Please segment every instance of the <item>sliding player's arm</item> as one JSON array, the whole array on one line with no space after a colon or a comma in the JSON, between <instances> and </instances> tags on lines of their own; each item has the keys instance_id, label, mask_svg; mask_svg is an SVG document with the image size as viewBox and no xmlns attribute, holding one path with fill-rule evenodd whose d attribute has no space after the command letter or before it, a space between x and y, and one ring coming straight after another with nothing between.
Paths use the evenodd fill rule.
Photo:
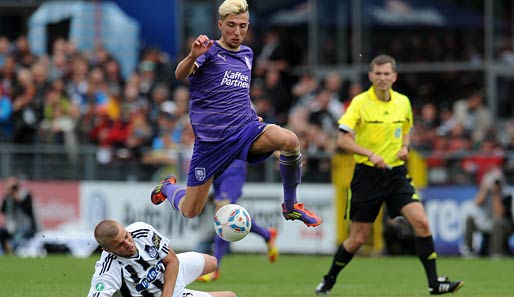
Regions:
<instances>
[{"instance_id":1,"label":"sliding player's arm","mask_svg":"<svg viewBox=\"0 0 514 297\"><path fill-rule=\"evenodd\" d=\"M164 284L162 292L162 296L173 296L173 292L175 285L178 273L179 267L179 261L174 251L170 249L168 254L162 261L165 267Z\"/></svg>"}]
</instances>

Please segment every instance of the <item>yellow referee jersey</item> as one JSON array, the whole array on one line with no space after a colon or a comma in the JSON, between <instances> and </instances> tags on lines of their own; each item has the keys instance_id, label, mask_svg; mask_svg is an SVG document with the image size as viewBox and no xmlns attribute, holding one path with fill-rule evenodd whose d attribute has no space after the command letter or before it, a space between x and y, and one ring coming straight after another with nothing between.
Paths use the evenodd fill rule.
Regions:
<instances>
[{"instance_id":1,"label":"yellow referee jersey","mask_svg":"<svg viewBox=\"0 0 514 297\"><path fill-rule=\"evenodd\" d=\"M393 167L403 165L404 161L400 160L397 155L403 144L403 136L409 132L413 124L413 116L410 101L407 96L391 90L391 100L385 102L377 98L373 86L370 89L354 97L350 105L347 110L339 120L338 123L341 130L354 133L356 143L362 147L369 149L382 157L387 164ZM366 156L355 154L354 157L356 162L373 166Z\"/></svg>"}]
</instances>

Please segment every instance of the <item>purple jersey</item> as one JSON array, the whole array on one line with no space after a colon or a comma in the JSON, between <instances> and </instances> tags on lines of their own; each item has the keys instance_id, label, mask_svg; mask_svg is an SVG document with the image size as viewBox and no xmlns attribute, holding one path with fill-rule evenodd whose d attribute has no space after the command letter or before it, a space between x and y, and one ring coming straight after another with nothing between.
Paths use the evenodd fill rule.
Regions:
<instances>
[{"instance_id":1,"label":"purple jersey","mask_svg":"<svg viewBox=\"0 0 514 297\"><path fill-rule=\"evenodd\" d=\"M198 57L195 63L199 68L189 76L190 84L190 117L196 140L204 142L214 142L221 141L233 134L251 121L259 121L257 116L251 105L249 92L251 80L251 73L253 53L249 47L242 45L239 51L230 51L223 48L216 41L205 54Z\"/></svg>"}]
</instances>

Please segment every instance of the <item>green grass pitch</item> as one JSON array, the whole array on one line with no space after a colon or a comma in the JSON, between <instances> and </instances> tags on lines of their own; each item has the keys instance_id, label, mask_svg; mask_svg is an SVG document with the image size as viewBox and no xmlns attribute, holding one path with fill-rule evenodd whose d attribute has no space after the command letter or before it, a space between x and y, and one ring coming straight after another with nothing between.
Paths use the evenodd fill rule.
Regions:
<instances>
[{"instance_id":1,"label":"green grass pitch","mask_svg":"<svg viewBox=\"0 0 514 297\"><path fill-rule=\"evenodd\" d=\"M254 297L314 296L314 289L324 273L328 270L332 257L324 256L281 255L277 263L271 264L264 255L244 254L230 254L223 259L221 277L218 281L206 284L194 282L189 288L206 291L231 290L237 293L239 297ZM0 257L0 280L2 284L0 296L19 297L33 296L42 297L86 296L94 266L99 254L86 259L78 259L67 256L59 256L51 255L45 258L27 259L6 256ZM340 274L338 281L330 296L428 296L425 276L421 264L416 257L382 257L376 258L356 257L348 267ZM447 275L454 279L463 279L466 285L455 296L478 296L483 297L502 296L512 296L514 289L514 262L513 258L499 260L440 257L438 263L438 270L441 275Z\"/></svg>"}]
</instances>

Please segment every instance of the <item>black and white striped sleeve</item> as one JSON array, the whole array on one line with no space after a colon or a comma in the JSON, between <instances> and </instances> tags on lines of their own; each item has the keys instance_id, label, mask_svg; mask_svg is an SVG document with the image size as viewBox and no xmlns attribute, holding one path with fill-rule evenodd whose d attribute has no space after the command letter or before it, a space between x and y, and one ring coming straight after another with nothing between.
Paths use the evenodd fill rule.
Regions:
<instances>
[{"instance_id":1,"label":"black and white striped sleeve","mask_svg":"<svg viewBox=\"0 0 514 297\"><path fill-rule=\"evenodd\" d=\"M103 297L112 296L116 291L120 289L122 282L122 272L121 267L117 260L116 261L116 256L106 252L103 252L99 261L96 262L95 267L95 271L91 281L91 286L87 297Z\"/></svg>"}]
</instances>

